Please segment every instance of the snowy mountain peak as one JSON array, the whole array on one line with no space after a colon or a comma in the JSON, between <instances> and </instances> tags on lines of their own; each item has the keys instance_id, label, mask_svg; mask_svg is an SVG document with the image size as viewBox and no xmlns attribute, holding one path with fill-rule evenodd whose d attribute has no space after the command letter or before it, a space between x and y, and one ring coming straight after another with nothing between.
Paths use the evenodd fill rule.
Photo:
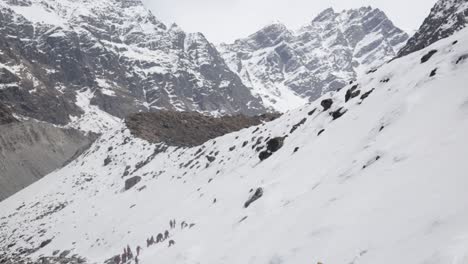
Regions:
<instances>
[{"instance_id":1,"label":"snowy mountain peak","mask_svg":"<svg viewBox=\"0 0 468 264\"><path fill-rule=\"evenodd\" d=\"M326 20L330 20L334 18L336 15L335 11L332 7L326 9L320 13L314 18L312 22L321 22Z\"/></svg>"},{"instance_id":2,"label":"snowy mountain peak","mask_svg":"<svg viewBox=\"0 0 468 264\"><path fill-rule=\"evenodd\" d=\"M285 40L289 40L293 34L289 30L283 23L279 22L275 22L264 27L260 30L251 35L246 39L242 40L238 40L234 41L240 45L245 44L251 46L252 49L258 49L264 47L274 46L280 43Z\"/></svg>"},{"instance_id":3,"label":"snowy mountain peak","mask_svg":"<svg viewBox=\"0 0 468 264\"><path fill-rule=\"evenodd\" d=\"M325 92L340 89L357 76L379 66L396 55L398 50L406 43L408 35L395 26L381 10L369 7L347 10L337 13L331 8L322 12L310 23L302 27L297 31L291 31L281 24L270 25L247 37L236 41L232 44L221 44L219 50L231 69L236 72L255 94L261 97L267 106L279 111L284 111L297 107L305 102L316 99Z\"/></svg>"},{"instance_id":4,"label":"snowy mountain peak","mask_svg":"<svg viewBox=\"0 0 468 264\"><path fill-rule=\"evenodd\" d=\"M121 119L130 113L162 109L196 111L213 115L241 113L250 115L266 112L260 99L254 96L237 75L228 68L214 46L200 33L187 34L177 27L168 27L157 19L139 0L104 0L100 1L44 0L13 0L0 2L1 13L0 22L0 34L7 37L0 40L0 65L6 65L16 81L9 83L5 89L0 89L0 96L16 113L52 123L80 128L90 127L84 123L96 123L92 120L109 120L109 115Z\"/></svg>"},{"instance_id":5,"label":"snowy mountain peak","mask_svg":"<svg viewBox=\"0 0 468 264\"><path fill-rule=\"evenodd\" d=\"M407 44L401 50L398 55L399 57L407 55L415 51L422 49L439 40L451 36L456 32L464 28L468 25L468 2L465 0L439 0L431 10L430 14L425 20L417 32L409 39Z\"/></svg>"}]
</instances>

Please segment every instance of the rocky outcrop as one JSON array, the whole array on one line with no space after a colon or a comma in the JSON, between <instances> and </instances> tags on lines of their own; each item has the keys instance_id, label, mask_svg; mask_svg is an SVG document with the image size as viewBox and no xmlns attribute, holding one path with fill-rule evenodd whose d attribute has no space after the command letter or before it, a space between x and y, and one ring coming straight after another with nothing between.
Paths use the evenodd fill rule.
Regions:
<instances>
[{"instance_id":1,"label":"rocky outcrop","mask_svg":"<svg viewBox=\"0 0 468 264\"><path fill-rule=\"evenodd\" d=\"M93 136L87 136L76 130L59 128L49 124L32 121L27 121L0 125L0 201L6 198L36 181L52 171L65 165L71 158L80 153L89 147L93 140Z\"/></svg>"},{"instance_id":2,"label":"rocky outcrop","mask_svg":"<svg viewBox=\"0 0 468 264\"><path fill-rule=\"evenodd\" d=\"M244 204L244 208L248 208L250 205L251 204L263 196L263 188L257 188L255 191Z\"/></svg>"},{"instance_id":3,"label":"rocky outcrop","mask_svg":"<svg viewBox=\"0 0 468 264\"><path fill-rule=\"evenodd\" d=\"M219 47L224 58L232 70L237 72L247 86L251 87L253 93L261 97L266 105L279 111L283 111L297 107L308 101L313 101L326 92L342 88L352 80L360 73L364 73L381 65L395 56L400 48L407 42L408 35L394 25L381 10L368 7L349 10L338 13L331 9L325 10L312 21L297 31L290 30L284 25L279 23L270 25L246 38L237 40L231 44L223 44Z\"/></svg>"},{"instance_id":4,"label":"rocky outcrop","mask_svg":"<svg viewBox=\"0 0 468 264\"><path fill-rule=\"evenodd\" d=\"M456 32L464 28L468 25L468 6L466 0L439 0L431 10L429 15L415 34L410 38L405 46L398 52L398 57L401 57L422 49L441 39L451 36Z\"/></svg>"},{"instance_id":5,"label":"rocky outcrop","mask_svg":"<svg viewBox=\"0 0 468 264\"><path fill-rule=\"evenodd\" d=\"M133 187L141 181L141 177L139 176L134 176L130 178L126 180L125 179L125 184L124 189L127 190L131 189Z\"/></svg>"},{"instance_id":6,"label":"rocky outcrop","mask_svg":"<svg viewBox=\"0 0 468 264\"><path fill-rule=\"evenodd\" d=\"M9 123L16 122L17 120L12 114L12 113L9 108L8 108L4 105L0 103L0 125L8 124Z\"/></svg>"},{"instance_id":7,"label":"rocky outcrop","mask_svg":"<svg viewBox=\"0 0 468 264\"><path fill-rule=\"evenodd\" d=\"M133 135L153 143L163 142L169 145L186 147L199 145L209 140L223 135L228 133L276 119L279 115L275 114L268 114L252 117L242 115L230 116L226 116L217 118L203 115L199 113L192 112L159 111L151 113L140 113L129 116L126 120L126 125L131 131Z\"/></svg>"}]
</instances>

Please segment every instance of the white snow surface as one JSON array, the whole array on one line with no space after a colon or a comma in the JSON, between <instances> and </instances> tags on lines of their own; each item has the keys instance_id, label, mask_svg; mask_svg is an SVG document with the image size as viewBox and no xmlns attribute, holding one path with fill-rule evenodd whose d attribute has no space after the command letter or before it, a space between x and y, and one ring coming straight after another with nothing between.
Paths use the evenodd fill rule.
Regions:
<instances>
[{"instance_id":1,"label":"white snow surface","mask_svg":"<svg viewBox=\"0 0 468 264\"><path fill-rule=\"evenodd\" d=\"M113 128L121 123L121 119L107 113L102 110L97 106L91 104L91 100L94 96L94 92L89 89L83 89L76 93L77 100L76 101L76 105L81 108L84 114L78 117L70 116L71 122L64 127L73 128L87 132L99 133L103 133ZM109 91L113 93L110 89Z\"/></svg>"},{"instance_id":2,"label":"white snow surface","mask_svg":"<svg viewBox=\"0 0 468 264\"><path fill-rule=\"evenodd\" d=\"M465 159L468 155L468 60L456 61L468 52L468 30L464 30L449 38L438 42L428 48L384 65L375 72L359 78L357 82L361 95L375 88L366 100L359 97L343 102L349 86L336 93L327 93L318 100L302 108L288 112L275 121L223 136L193 148L178 148L152 144L136 138L122 125L104 134L88 151L64 168L54 172L0 204L0 232L6 239L0 240L0 252L12 252L20 248L34 248L47 238L53 241L30 256L51 255L53 251L69 249L75 254L86 257L89 263L100 263L122 252L123 246L143 246L138 263L179 263L228 264L245 263L294 264L305 263L364 264L389 263L434 264L439 263L468 264L468 164ZM288 135L282 148L262 163L252 146L261 137L262 147L266 138ZM168 229L175 245L168 247L168 241L146 248L146 239ZM263 187L264 195L247 208L243 207L250 190ZM124 180L133 176L141 176L143 180L130 190L123 192ZM421 65L420 58L433 48L439 51L427 62ZM340 119L333 120L329 113L341 108L348 110ZM330 97L334 102L330 110L324 111L319 102ZM291 127L305 118L306 122L291 134ZM66 205L62 210L45 214L60 203ZM181 221L196 224L191 228L181 229ZM170 219L178 221L175 229L168 228ZM216 157L212 164L206 159L207 155ZM437 75L429 78L429 73L436 68ZM112 161L104 167L107 156ZM122 177L127 169L129 176Z\"/></svg>"}]
</instances>

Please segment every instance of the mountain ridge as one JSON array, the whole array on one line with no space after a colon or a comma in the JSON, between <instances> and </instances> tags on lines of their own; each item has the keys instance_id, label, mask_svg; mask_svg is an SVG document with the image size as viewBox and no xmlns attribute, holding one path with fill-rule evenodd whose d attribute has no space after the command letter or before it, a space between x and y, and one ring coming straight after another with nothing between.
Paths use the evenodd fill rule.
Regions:
<instances>
[{"instance_id":1,"label":"mountain ridge","mask_svg":"<svg viewBox=\"0 0 468 264\"><path fill-rule=\"evenodd\" d=\"M260 99L253 96L237 76L229 70L213 45L200 33L186 33L176 26L168 27L154 17L139 0L125 1L108 0L99 2L85 1L79 2L66 0L60 1L19 0L1 2L2 14L0 18L2 34L9 36L0 42L0 65L3 71L12 76L0 91L0 100L11 107L17 114L61 125L69 124L72 118L82 117L93 106L106 113L121 119L130 113L163 109L174 110L196 111L214 115L241 113L251 115L265 112ZM90 105L84 108L77 105L78 92L90 91L88 100ZM93 111L94 116L100 118L100 111Z\"/></svg>"},{"instance_id":2,"label":"mountain ridge","mask_svg":"<svg viewBox=\"0 0 468 264\"><path fill-rule=\"evenodd\" d=\"M282 23L271 24L264 27L246 38L237 40L232 44L222 44L218 46L224 58L232 70L238 73L246 85L252 89L253 93L261 97L266 105L276 110L283 111L297 107L308 101L312 101L325 92L340 89L357 76L381 65L395 56L398 50L408 38L407 34L396 27L381 10L370 7L346 10L337 13L331 8L326 9L319 14L309 23L297 30L290 30Z\"/></svg>"}]
</instances>

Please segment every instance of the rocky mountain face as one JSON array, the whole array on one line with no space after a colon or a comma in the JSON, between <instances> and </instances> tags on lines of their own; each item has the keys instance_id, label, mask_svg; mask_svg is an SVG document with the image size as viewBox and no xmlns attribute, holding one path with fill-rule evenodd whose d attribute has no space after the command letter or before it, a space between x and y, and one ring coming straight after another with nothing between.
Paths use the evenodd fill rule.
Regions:
<instances>
[{"instance_id":1,"label":"rocky mountain face","mask_svg":"<svg viewBox=\"0 0 468 264\"><path fill-rule=\"evenodd\" d=\"M0 101L11 107L15 113L56 124L65 125L75 121L75 128L91 120L108 120L110 115L121 118L133 112L163 109L182 111L196 111L214 115L240 113L251 115L265 112L260 99L253 96L237 75L228 68L214 46L200 33L187 34L175 25L167 26L159 21L137 0L106 0L100 1L76 0L1 0L0 8Z\"/></svg>"},{"instance_id":2,"label":"rocky mountain face","mask_svg":"<svg viewBox=\"0 0 468 264\"><path fill-rule=\"evenodd\" d=\"M239 74L245 84L251 88L254 95L262 97L266 106L282 111L296 107L305 102L314 100L326 92L342 88L351 80L355 79L358 74L372 69L379 66L396 55L398 51L408 39L408 35L394 25L381 10L368 7L358 9L346 10L338 14L332 9L325 10L308 24L295 31L289 29L279 23L270 25L244 39L240 39L231 44L221 44L219 49L231 69Z\"/></svg>"},{"instance_id":3,"label":"rocky mountain face","mask_svg":"<svg viewBox=\"0 0 468 264\"><path fill-rule=\"evenodd\" d=\"M9 108L4 105L0 103L0 125L6 124L14 122L18 121L17 120L13 115Z\"/></svg>"},{"instance_id":4,"label":"rocky mountain face","mask_svg":"<svg viewBox=\"0 0 468 264\"><path fill-rule=\"evenodd\" d=\"M36 181L56 169L60 168L73 158L78 156L91 145L95 138L92 134L85 135L80 131L73 129L63 129L43 122L29 121L23 121L0 125L0 201L6 198Z\"/></svg>"},{"instance_id":5,"label":"rocky mountain face","mask_svg":"<svg viewBox=\"0 0 468 264\"><path fill-rule=\"evenodd\" d=\"M405 46L399 51L398 56L400 57L422 49L441 39L451 36L456 32L464 28L468 25L468 2L465 0L439 0L431 10L430 14L425 20L417 32L410 38Z\"/></svg>"}]
</instances>

